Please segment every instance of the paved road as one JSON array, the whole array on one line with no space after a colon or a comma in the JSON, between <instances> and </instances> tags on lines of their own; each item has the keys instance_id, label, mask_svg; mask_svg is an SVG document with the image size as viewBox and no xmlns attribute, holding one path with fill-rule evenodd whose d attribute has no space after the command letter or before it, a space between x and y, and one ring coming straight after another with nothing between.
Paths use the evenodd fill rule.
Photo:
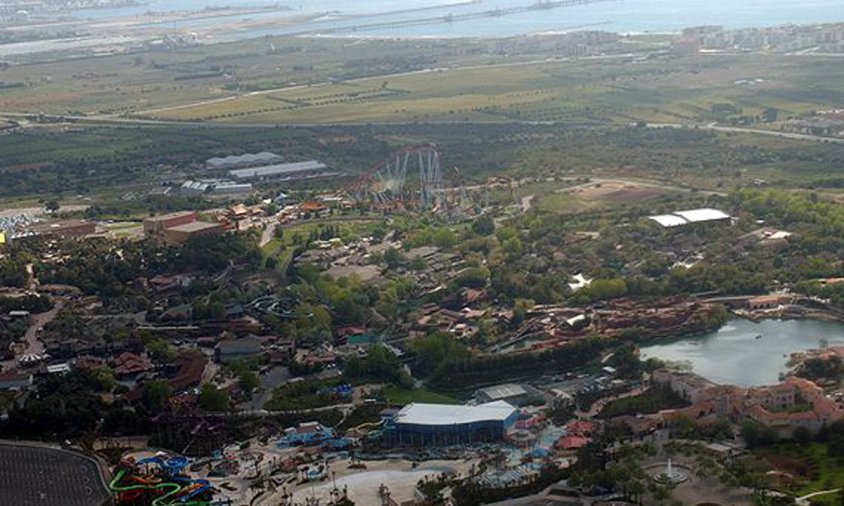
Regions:
<instances>
[{"instance_id":1,"label":"paved road","mask_svg":"<svg viewBox=\"0 0 844 506\"><path fill-rule=\"evenodd\" d=\"M816 142L844 144L844 138L836 138L804 134L759 129L735 127L719 126L713 123L702 125L697 125L693 124L689 125L669 123L655 123L646 125L649 128L663 128L708 130L729 133L738 133L762 135L783 138L793 140L803 140Z\"/></svg>"},{"instance_id":2,"label":"paved road","mask_svg":"<svg viewBox=\"0 0 844 506\"><path fill-rule=\"evenodd\" d=\"M592 404L589 411L585 412L578 410L575 413L576 416L582 418L593 418L601 412L607 404L617 400L640 395L646 391L649 388L642 386L625 393L619 395L601 399Z\"/></svg>"},{"instance_id":3,"label":"paved road","mask_svg":"<svg viewBox=\"0 0 844 506\"><path fill-rule=\"evenodd\" d=\"M58 302L55 308L45 313L38 314L32 316L32 322L30 326L27 330L24 339L26 346L21 354L42 354L44 351L43 343L37 337L39 329L54 319L61 308L63 304Z\"/></svg>"},{"instance_id":4,"label":"paved road","mask_svg":"<svg viewBox=\"0 0 844 506\"><path fill-rule=\"evenodd\" d=\"M60 300L56 300L55 307L48 312L32 315L31 319L31 323L24 336L24 347L16 351L16 359L0 362L1 369L6 370L17 366L17 359L27 354L41 355L44 351L44 345L38 338L39 329L55 319L58 313L64 307L64 301Z\"/></svg>"},{"instance_id":5,"label":"paved road","mask_svg":"<svg viewBox=\"0 0 844 506\"><path fill-rule=\"evenodd\" d=\"M251 400L240 406L240 408L249 411L259 411L263 409L264 404L271 399L275 389L284 384L290 379L290 373L289 368L281 366L276 366L271 369L265 374L259 375L260 389L256 392Z\"/></svg>"},{"instance_id":6,"label":"paved road","mask_svg":"<svg viewBox=\"0 0 844 506\"><path fill-rule=\"evenodd\" d=\"M80 123L106 125L118 127L136 127L140 126L159 127L189 127L245 129L284 128L325 128L365 126L448 125L506 125L545 126L572 125L568 122L501 119L489 120L459 120L370 121L327 123L252 123L158 120L95 115L87 116L65 115L45 115L46 118L55 121L67 121ZM728 133L738 133L769 136L795 140L840 144L844 144L844 138L837 138L758 129L720 126L712 124L689 124L653 123L646 126L650 128L700 129ZM0 117L15 118L19 119L29 117L33 113L0 112ZM21 126L36 126L40 124L29 123ZM54 125L50 123L45 126Z\"/></svg>"}]
</instances>

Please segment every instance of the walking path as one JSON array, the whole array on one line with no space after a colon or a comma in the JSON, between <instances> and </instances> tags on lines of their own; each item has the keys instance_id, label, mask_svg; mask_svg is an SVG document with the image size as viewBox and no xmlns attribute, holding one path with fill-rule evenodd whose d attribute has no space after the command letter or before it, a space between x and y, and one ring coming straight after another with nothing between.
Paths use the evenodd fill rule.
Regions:
<instances>
[{"instance_id":1,"label":"walking path","mask_svg":"<svg viewBox=\"0 0 844 506\"><path fill-rule=\"evenodd\" d=\"M647 389L647 387L641 386L630 391L619 395L601 399L592 404L588 412L584 412L580 410L575 411L575 416L583 418L593 418L599 414L604 408L608 404L614 401L643 394Z\"/></svg>"},{"instance_id":2,"label":"walking path","mask_svg":"<svg viewBox=\"0 0 844 506\"><path fill-rule=\"evenodd\" d=\"M5 370L16 368L16 360L25 355L42 355L44 351L43 343L38 339L39 329L41 329L55 318L64 305L64 301L60 299L55 299L55 307L51 310L43 313L32 315L30 325L24 336L24 348L16 350L16 359L0 362L0 369Z\"/></svg>"},{"instance_id":3,"label":"walking path","mask_svg":"<svg viewBox=\"0 0 844 506\"><path fill-rule=\"evenodd\" d=\"M796 499L797 504L803 506L808 506L812 498L825 495L829 495L842 492L843 488L837 488L839 489L834 489L812 493Z\"/></svg>"}]
</instances>

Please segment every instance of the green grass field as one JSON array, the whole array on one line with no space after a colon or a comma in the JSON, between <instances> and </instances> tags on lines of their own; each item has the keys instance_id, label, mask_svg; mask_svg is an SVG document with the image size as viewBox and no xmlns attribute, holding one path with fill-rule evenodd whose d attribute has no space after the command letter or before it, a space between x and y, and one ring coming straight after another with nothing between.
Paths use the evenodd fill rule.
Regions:
<instances>
[{"instance_id":1,"label":"green grass field","mask_svg":"<svg viewBox=\"0 0 844 506\"><path fill-rule=\"evenodd\" d=\"M798 497L821 491L840 488L844 488L844 458L839 455L830 455L827 445L820 443L803 444L789 443L779 445L759 451L757 455L761 457L766 457L774 462L778 470L796 477L792 486L782 489ZM819 504L839 505L841 500L835 494L816 499Z\"/></svg>"},{"instance_id":2,"label":"green grass field","mask_svg":"<svg viewBox=\"0 0 844 506\"><path fill-rule=\"evenodd\" d=\"M285 266L292 255L296 245L306 241L310 233L314 231L319 231L328 226L337 227L341 238L346 242L369 233L380 223L380 219L370 220L359 220L339 221L335 219L329 218L302 222L283 228L282 237L275 237L261 248L264 259L271 257L275 257L279 266Z\"/></svg>"},{"instance_id":3,"label":"green grass field","mask_svg":"<svg viewBox=\"0 0 844 506\"><path fill-rule=\"evenodd\" d=\"M384 389L384 393L389 403L399 405L404 405L415 402L422 403L451 404L459 402L452 397L422 389L409 390L403 389L394 386L390 386Z\"/></svg>"}]
</instances>

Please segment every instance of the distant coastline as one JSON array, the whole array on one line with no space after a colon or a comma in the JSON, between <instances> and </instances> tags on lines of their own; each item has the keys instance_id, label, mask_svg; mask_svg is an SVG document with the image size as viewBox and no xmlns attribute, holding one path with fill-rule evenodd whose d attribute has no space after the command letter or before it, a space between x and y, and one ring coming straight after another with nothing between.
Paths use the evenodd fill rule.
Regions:
<instances>
[{"instance_id":1,"label":"distant coastline","mask_svg":"<svg viewBox=\"0 0 844 506\"><path fill-rule=\"evenodd\" d=\"M404 39L496 38L572 31L571 27L604 24L599 29L624 35L668 35L680 32L684 27L702 25L723 25L726 29L759 28L795 24L824 24L844 21L844 0L820 0L809 5L796 4L782 0L750 0L740 4L723 0L713 0L709 2L690 2L679 11L676 3L669 0L622 0L539 11L533 10L510 16L488 17L450 22L445 21L467 13L480 13L532 4L532 0L484 0L480 2L456 1L374 0L359 4L341 0L312 0L291 4L290 12L299 15L332 12L337 14L336 19L242 31L235 36L242 39L271 35L296 35L305 30L322 37ZM147 0L142 8L84 10L84 18L96 11L98 18L123 17L147 11L200 11L220 5L218 0ZM228 4L231 9L253 8L274 3L249 0L231 0ZM374 26L356 31L330 32L349 25L375 25L408 22L408 26ZM421 17L434 20L441 15L442 22L419 22ZM831 19L834 12L842 13L836 19ZM190 22L184 22L184 29L190 29Z\"/></svg>"}]
</instances>

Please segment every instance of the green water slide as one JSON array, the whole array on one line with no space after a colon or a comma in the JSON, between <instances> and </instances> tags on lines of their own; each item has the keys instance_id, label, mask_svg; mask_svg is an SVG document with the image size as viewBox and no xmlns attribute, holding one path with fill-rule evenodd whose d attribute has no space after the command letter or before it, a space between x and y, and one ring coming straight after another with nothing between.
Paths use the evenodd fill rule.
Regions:
<instances>
[{"instance_id":1,"label":"green water slide","mask_svg":"<svg viewBox=\"0 0 844 506\"><path fill-rule=\"evenodd\" d=\"M183 486L179 484L170 482L157 484L149 484L121 485L120 482L126 474L125 469L119 469L111 481L109 487L112 492L150 491L157 490L166 492L163 496L159 497L152 502L152 506L208 506L208 503L204 501L195 501L183 502L178 500L176 496L183 490Z\"/></svg>"}]
</instances>

